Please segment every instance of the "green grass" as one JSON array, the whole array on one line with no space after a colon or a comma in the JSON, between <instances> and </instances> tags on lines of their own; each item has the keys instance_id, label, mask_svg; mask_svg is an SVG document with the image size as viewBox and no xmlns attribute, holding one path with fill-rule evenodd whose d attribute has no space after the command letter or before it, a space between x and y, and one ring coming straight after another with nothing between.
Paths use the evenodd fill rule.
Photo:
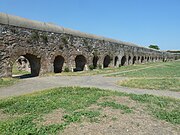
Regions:
<instances>
[{"instance_id":1,"label":"green grass","mask_svg":"<svg viewBox=\"0 0 180 135\"><path fill-rule=\"evenodd\" d=\"M17 65L15 64L13 65L12 74L15 75L19 75L30 74L30 72L22 70L18 70Z\"/></svg>"},{"instance_id":2,"label":"green grass","mask_svg":"<svg viewBox=\"0 0 180 135\"><path fill-rule=\"evenodd\" d=\"M139 70L135 71L119 73L113 75L111 76L116 76L131 77L180 77L180 61L175 61L177 62L172 62L162 63L157 66L149 68Z\"/></svg>"},{"instance_id":3,"label":"green grass","mask_svg":"<svg viewBox=\"0 0 180 135\"><path fill-rule=\"evenodd\" d=\"M140 95L130 94L131 99L138 101L146 105L148 109L151 113L154 116L159 119L164 120L171 123L176 124L180 124L180 101L178 98L177 100L169 98L161 97L151 95L143 94L145 95Z\"/></svg>"},{"instance_id":4,"label":"green grass","mask_svg":"<svg viewBox=\"0 0 180 135\"><path fill-rule=\"evenodd\" d=\"M124 113L131 113L132 111L128 106L120 104L118 104L114 102L104 101L106 102L104 102L97 104L103 107L112 107L114 109L119 109L124 111Z\"/></svg>"},{"instance_id":5,"label":"green grass","mask_svg":"<svg viewBox=\"0 0 180 135\"><path fill-rule=\"evenodd\" d=\"M64 87L62 88L57 88L45 91L27 95L16 97L4 99L0 99L0 110L4 113L8 115L14 116L15 118L10 117L5 120L0 120L0 134L38 134L36 135L45 134L54 134L58 133L67 127L70 123L75 122L81 122L85 118L90 120L90 122L96 122L97 118L101 115L101 110L94 110L87 108L94 104L99 105L98 100L103 97L114 96L129 96L131 99L141 103L147 107L146 110L155 117L166 121L175 124L180 124L180 100L173 99L154 96L148 95L142 95L128 94L97 89L98 88L90 88L68 87ZM34 121L42 118L43 115L50 113L55 110L60 108L66 111L63 117L64 121L62 123L49 125L43 125L39 126ZM104 102L99 104L102 106L108 106L114 109L121 109L125 111L130 112L134 110L123 105L112 102L108 102L104 101Z\"/></svg>"},{"instance_id":6,"label":"green grass","mask_svg":"<svg viewBox=\"0 0 180 135\"><path fill-rule=\"evenodd\" d=\"M17 79L11 78L0 78L0 89L2 87L9 86L13 85L16 81L17 83Z\"/></svg>"},{"instance_id":7,"label":"green grass","mask_svg":"<svg viewBox=\"0 0 180 135\"><path fill-rule=\"evenodd\" d=\"M119 85L127 87L137 88L150 89L163 90L180 91L180 61L176 61L172 62L162 63L160 65L153 67L139 70L135 70L133 71L114 74L111 76L117 76L128 77L129 79L125 81L117 83L119 84Z\"/></svg>"},{"instance_id":8,"label":"green grass","mask_svg":"<svg viewBox=\"0 0 180 135\"><path fill-rule=\"evenodd\" d=\"M153 78L155 79L150 78L152 79L144 78L145 79L139 78L141 79L132 79L120 82L118 84L122 86L135 88L150 89L166 90L168 90L180 92L180 79L176 78L172 78L168 79L168 78L163 79L159 79Z\"/></svg>"}]
</instances>

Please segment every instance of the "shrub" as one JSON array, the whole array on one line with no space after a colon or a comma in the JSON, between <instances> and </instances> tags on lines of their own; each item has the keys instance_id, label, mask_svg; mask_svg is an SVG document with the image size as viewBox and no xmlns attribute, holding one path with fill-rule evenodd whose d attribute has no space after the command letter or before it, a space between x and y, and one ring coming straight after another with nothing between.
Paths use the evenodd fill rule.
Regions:
<instances>
[{"instance_id":1,"label":"shrub","mask_svg":"<svg viewBox=\"0 0 180 135\"><path fill-rule=\"evenodd\" d=\"M102 69L102 65L100 63L98 66L99 69Z\"/></svg>"},{"instance_id":2,"label":"shrub","mask_svg":"<svg viewBox=\"0 0 180 135\"><path fill-rule=\"evenodd\" d=\"M93 65L89 65L89 69L92 70L94 69L94 66Z\"/></svg>"},{"instance_id":3,"label":"shrub","mask_svg":"<svg viewBox=\"0 0 180 135\"><path fill-rule=\"evenodd\" d=\"M70 72L69 68L67 67L65 67L64 72Z\"/></svg>"},{"instance_id":4,"label":"shrub","mask_svg":"<svg viewBox=\"0 0 180 135\"><path fill-rule=\"evenodd\" d=\"M39 40L39 35L37 31L33 31L31 35L30 34L30 38L28 38L26 42L29 43L38 42Z\"/></svg>"},{"instance_id":5,"label":"shrub","mask_svg":"<svg viewBox=\"0 0 180 135\"><path fill-rule=\"evenodd\" d=\"M48 38L46 34L42 34L41 37L43 41L44 44L47 44L48 42Z\"/></svg>"},{"instance_id":6,"label":"shrub","mask_svg":"<svg viewBox=\"0 0 180 135\"><path fill-rule=\"evenodd\" d=\"M62 37L61 39L63 44L66 45L68 44L68 38L66 37Z\"/></svg>"}]
</instances>

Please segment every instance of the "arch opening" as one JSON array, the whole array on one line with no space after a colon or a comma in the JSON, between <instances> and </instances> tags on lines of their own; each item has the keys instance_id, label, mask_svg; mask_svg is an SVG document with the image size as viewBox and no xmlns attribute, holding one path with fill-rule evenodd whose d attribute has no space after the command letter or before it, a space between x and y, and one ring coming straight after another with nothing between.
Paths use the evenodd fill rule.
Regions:
<instances>
[{"instance_id":1,"label":"arch opening","mask_svg":"<svg viewBox=\"0 0 180 135\"><path fill-rule=\"evenodd\" d=\"M154 62L154 58L152 56L152 62Z\"/></svg>"},{"instance_id":2,"label":"arch opening","mask_svg":"<svg viewBox=\"0 0 180 135\"><path fill-rule=\"evenodd\" d=\"M63 66L64 62L64 58L61 56L59 55L55 57L54 62L54 73L61 73L62 71Z\"/></svg>"},{"instance_id":3,"label":"arch opening","mask_svg":"<svg viewBox=\"0 0 180 135\"><path fill-rule=\"evenodd\" d=\"M110 56L108 55L106 55L103 62L103 67L106 68L109 66L110 62Z\"/></svg>"},{"instance_id":4,"label":"arch opening","mask_svg":"<svg viewBox=\"0 0 180 135\"><path fill-rule=\"evenodd\" d=\"M81 71L83 71L86 63L86 58L82 55L77 55L75 59L75 63L76 67L74 70L74 72Z\"/></svg>"},{"instance_id":5,"label":"arch opening","mask_svg":"<svg viewBox=\"0 0 180 135\"><path fill-rule=\"evenodd\" d=\"M140 56L138 56L138 63L140 63Z\"/></svg>"},{"instance_id":6,"label":"arch opening","mask_svg":"<svg viewBox=\"0 0 180 135\"><path fill-rule=\"evenodd\" d=\"M94 56L93 59L93 67L96 68L97 68L97 63L99 58L97 57L99 56Z\"/></svg>"},{"instance_id":7,"label":"arch opening","mask_svg":"<svg viewBox=\"0 0 180 135\"><path fill-rule=\"evenodd\" d=\"M147 57L147 62L149 62L149 57Z\"/></svg>"},{"instance_id":8,"label":"arch opening","mask_svg":"<svg viewBox=\"0 0 180 135\"><path fill-rule=\"evenodd\" d=\"M131 56L129 56L128 59L128 63L130 66L131 62Z\"/></svg>"},{"instance_id":9,"label":"arch opening","mask_svg":"<svg viewBox=\"0 0 180 135\"><path fill-rule=\"evenodd\" d=\"M134 56L133 59L133 64L135 64L136 60L136 56Z\"/></svg>"},{"instance_id":10,"label":"arch opening","mask_svg":"<svg viewBox=\"0 0 180 135\"><path fill-rule=\"evenodd\" d=\"M117 67L118 61L118 56L116 56L114 62L114 66Z\"/></svg>"},{"instance_id":11,"label":"arch opening","mask_svg":"<svg viewBox=\"0 0 180 135\"><path fill-rule=\"evenodd\" d=\"M40 58L37 57L37 56L30 54L24 54L26 55L21 55L15 62L13 65L12 71L12 75L18 77L18 78L22 78L35 77L39 75L40 71L40 66L41 68L40 62Z\"/></svg>"},{"instance_id":12,"label":"arch opening","mask_svg":"<svg viewBox=\"0 0 180 135\"><path fill-rule=\"evenodd\" d=\"M124 66L126 61L126 57L124 55L121 59L121 66Z\"/></svg>"},{"instance_id":13,"label":"arch opening","mask_svg":"<svg viewBox=\"0 0 180 135\"><path fill-rule=\"evenodd\" d=\"M142 56L141 59L141 63L145 62L144 61L144 56Z\"/></svg>"}]
</instances>

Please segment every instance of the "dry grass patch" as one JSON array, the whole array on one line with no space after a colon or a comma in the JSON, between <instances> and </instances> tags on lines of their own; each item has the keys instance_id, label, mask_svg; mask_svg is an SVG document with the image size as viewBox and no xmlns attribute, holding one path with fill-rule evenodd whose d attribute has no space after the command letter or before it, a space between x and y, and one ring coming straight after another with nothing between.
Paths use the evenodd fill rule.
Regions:
<instances>
[{"instance_id":1,"label":"dry grass patch","mask_svg":"<svg viewBox=\"0 0 180 135\"><path fill-rule=\"evenodd\" d=\"M121 98L115 96L115 98L116 102L124 99L126 100L123 104L128 104L135 107L140 106L132 112L134 113L122 113L122 110L117 109L113 109L110 107L101 108L100 113L102 114L98 117L98 121L91 123L93 122L84 121L81 123L72 123L66 128L62 134L65 135L74 135L75 133L79 135L85 135L83 134L90 135L95 135L93 134L102 135L130 135L134 135L155 134L166 134L177 135L180 131L180 126L174 126L173 124L167 123L168 122L158 120L154 118L146 112L142 106L143 105L139 106L139 103L132 101L128 98L124 97L119 97ZM109 100L113 97L104 97L106 98L101 98L100 101ZM93 105L89 108L94 109L99 109L97 105Z\"/></svg>"},{"instance_id":2,"label":"dry grass patch","mask_svg":"<svg viewBox=\"0 0 180 135\"><path fill-rule=\"evenodd\" d=\"M47 126L55 124L60 124L64 122L63 117L65 113L65 111L64 110L60 108L60 109L53 110L51 113L45 114L42 116L42 120L36 120L33 122L37 123L38 126Z\"/></svg>"},{"instance_id":3,"label":"dry grass patch","mask_svg":"<svg viewBox=\"0 0 180 135\"><path fill-rule=\"evenodd\" d=\"M0 109L0 120L3 121L8 119L9 117L10 119L10 115L3 113L2 109L1 111Z\"/></svg>"}]
</instances>

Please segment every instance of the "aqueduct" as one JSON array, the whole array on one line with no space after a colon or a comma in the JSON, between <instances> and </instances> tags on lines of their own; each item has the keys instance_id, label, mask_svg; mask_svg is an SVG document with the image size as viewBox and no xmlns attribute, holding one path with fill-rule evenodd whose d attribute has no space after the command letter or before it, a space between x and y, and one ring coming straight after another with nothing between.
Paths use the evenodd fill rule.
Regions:
<instances>
[{"instance_id":1,"label":"aqueduct","mask_svg":"<svg viewBox=\"0 0 180 135\"><path fill-rule=\"evenodd\" d=\"M72 71L78 71L87 70L90 65L103 68L110 67L115 67L140 63L160 61L171 59L174 59L174 55L169 53L151 49L143 47L130 43L119 41L112 39L94 35L81 32L65 28L55 25L48 23L33 21L19 17L6 14L0 12L0 77L8 77L12 76L12 68L14 63L20 56L24 56L29 61L31 69L31 74L34 76L50 72L60 73L66 68Z\"/></svg>"}]
</instances>

